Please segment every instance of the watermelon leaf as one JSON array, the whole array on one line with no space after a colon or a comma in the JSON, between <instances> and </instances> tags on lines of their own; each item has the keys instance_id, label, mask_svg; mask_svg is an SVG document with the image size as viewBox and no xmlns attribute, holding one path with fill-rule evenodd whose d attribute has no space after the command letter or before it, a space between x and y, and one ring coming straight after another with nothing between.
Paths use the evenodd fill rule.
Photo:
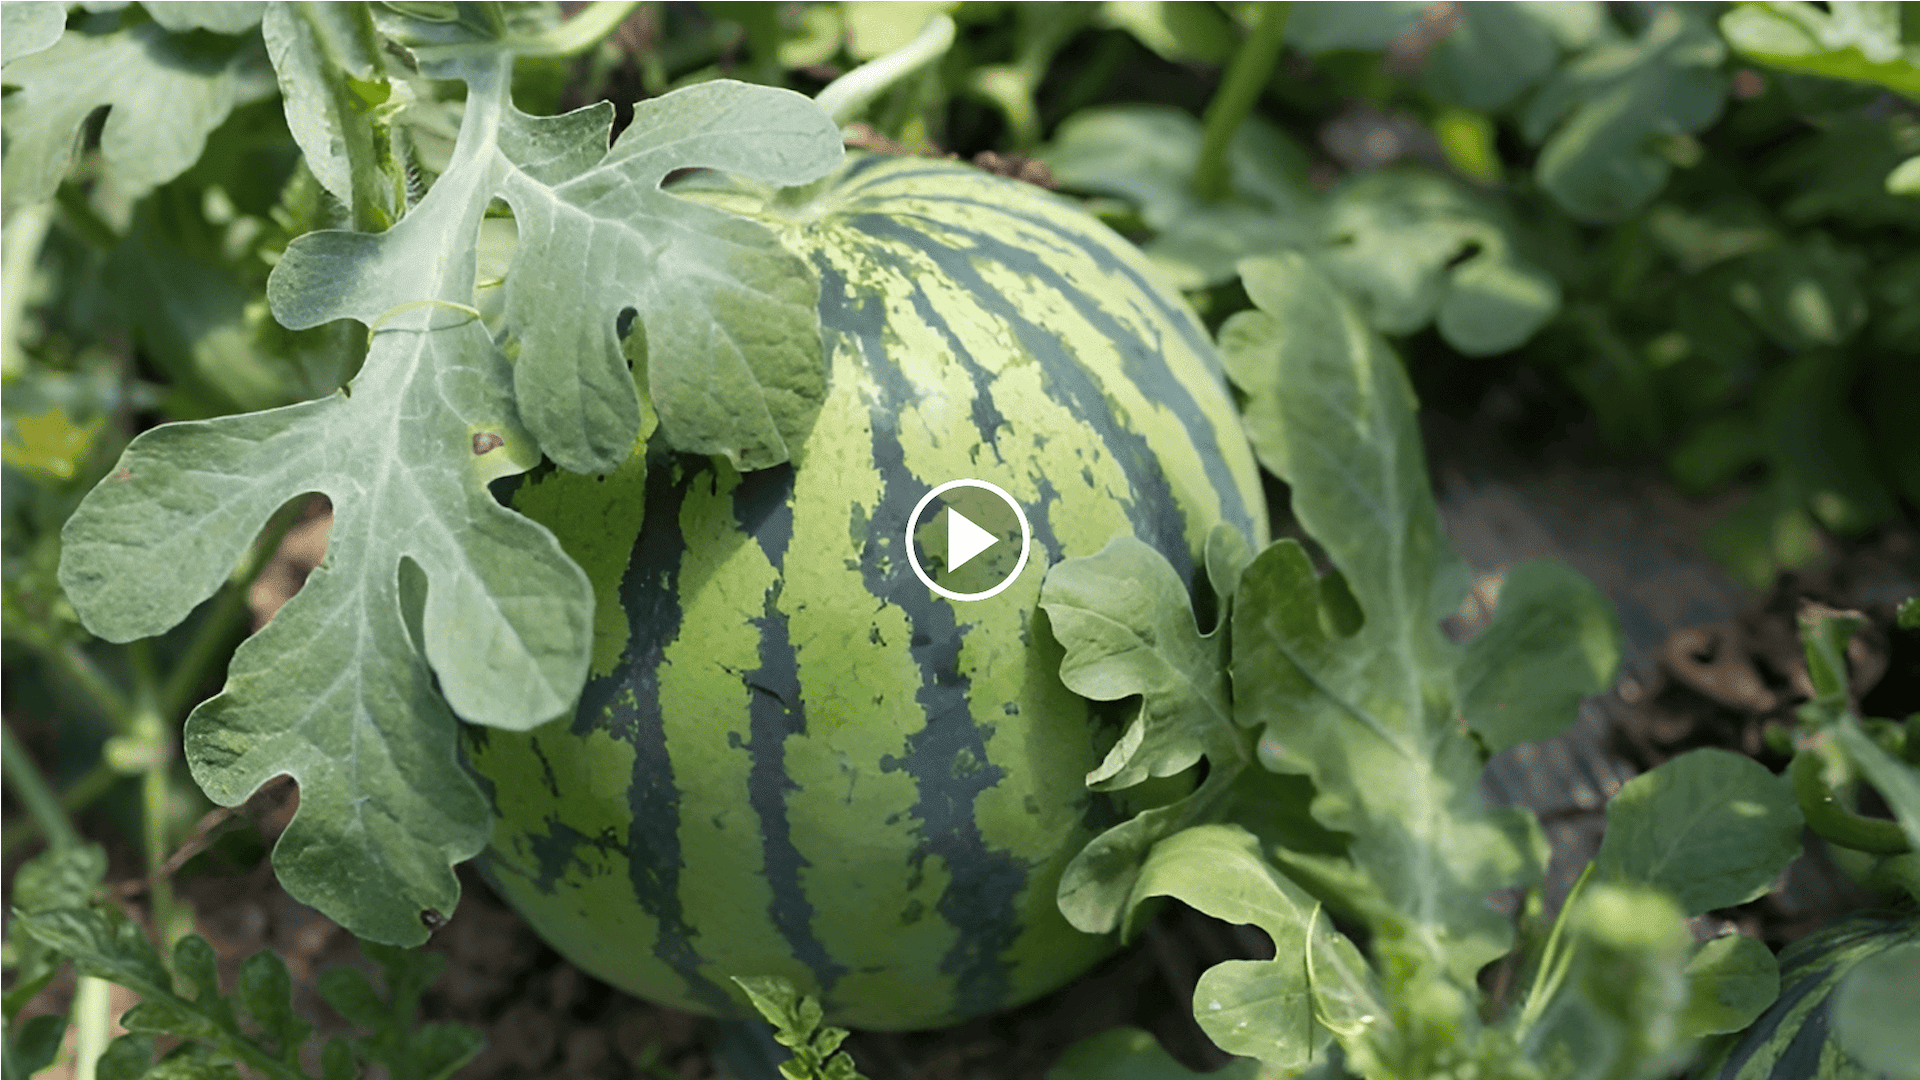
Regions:
<instances>
[{"instance_id":1,"label":"watermelon leaf","mask_svg":"<svg viewBox=\"0 0 1920 1080\"><path fill-rule=\"evenodd\" d=\"M1055 637L1066 647L1060 677L1071 690L1097 701L1141 696L1140 708L1101 764L1085 777L1090 788L1112 791L1184 771L1206 756L1209 774L1198 790L1172 804L1148 809L1097 836L1071 862L1058 885L1061 909L1071 923L1087 932L1106 932L1123 920L1141 861L1156 842L1195 823L1222 797L1250 758L1247 736L1234 724L1228 690L1225 619L1208 634L1201 635L1184 585L1164 556L1133 536L1116 537L1097 555L1063 561L1047 573L1040 599ZM1209 544L1208 570L1216 583L1238 579L1245 543L1237 550L1221 525Z\"/></svg>"},{"instance_id":2,"label":"watermelon leaf","mask_svg":"<svg viewBox=\"0 0 1920 1080\"><path fill-rule=\"evenodd\" d=\"M209 135L239 105L272 94L275 82L258 38L194 38L170 33L157 21L97 33L76 29L46 48L7 62L3 82L19 88L5 97L6 155L0 178L8 206L30 205L51 198L72 163L80 127L96 109L109 107L99 140L105 176L119 197L129 202L182 173L198 159Z\"/></svg>"},{"instance_id":3,"label":"watermelon leaf","mask_svg":"<svg viewBox=\"0 0 1920 1080\"><path fill-rule=\"evenodd\" d=\"M1690 1038L1745 1029L1779 995L1779 965L1771 950L1759 940L1735 933L1702 943L1687 964L1688 1000L1681 1017L1681 1031Z\"/></svg>"},{"instance_id":4,"label":"watermelon leaf","mask_svg":"<svg viewBox=\"0 0 1920 1080\"><path fill-rule=\"evenodd\" d=\"M274 851L275 866L288 892L373 942L415 944L459 896L450 866L484 847L488 810L455 754L456 720L522 730L569 710L586 679L592 635L590 583L545 528L497 504L486 485L549 456L580 469L622 464L639 434L643 413L620 341L621 304L639 307L658 405L678 408L680 439L726 441L742 462L772 463L822 387L810 276L761 226L682 203L655 190L670 169L715 164L769 180L808 180L841 156L836 132L816 107L794 93L716 81L651 102L610 152L607 107L541 120L518 113L508 99L512 54L499 27L386 20L385 31L409 36L426 73L464 78L469 92L452 160L422 200L384 234L321 231L296 238L273 271L267 291L276 319L295 330L350 317L368 326L372 345L350 392L267 412L161 426L142 435L66 524L60 578L84 623L117 642L165 632L220 586L275 507L308 491L327 494L335 510L328 561L272 622L235 652L227 688L189 717L183 744L197 782L219 804L236 805L277 774L301 783L301 808ZM496 195L521 213L519 257L507 276L509 333L519 334L519 360L510 363L473 310L478 226ZM738 343L701 323L718 317L772 336ZM726 242L690 241L674 215L726 234ZM713 379L741 392L716 401Z\"/></svg>"},{"instance_id":5,"label":"watermelon leaf","mask_svg":"<svg viewBox=\"0 0 1920 1080\"><path fill-rule=\"evenodd\" d=\"M66 22L65 5L54 0L24 0L0 6L0 65L52 48L62 36Z\"/></svg>"},{"instance_id":6,"label":"watermelon leaf","mask_svg":"<svg viewBox=\"0 0 1920 1080\"><path fill-rule=\"evenodd\" d=\"M1618 618L1609 602L1590 582L1560 562L1542 559L1522 564L1504 576L1491 624L1468 644L1457 673L1461 714L1492 754L1519 743L1551 737L1564 729L1576 714L1580 699L1610 688L1620 659Z\"/></svg>"},{"instance_id":7,"label":"watermelon leaf","mask_svg":"<svg viewBox=\"0 0 1920 1080\"><path fill-rule=\"evenodd\" d=\"M1801 851L1802 811L1784 780L1746 756L1719 749L1701 749L1680 756L1626 783L1607 805L1607 829L1594 866L1599 879L1650 885L1666 891L1688 916L1743 903L1763 894Z\"/></svg>"},{"instance_id":8,"label":"watermelon leaf","mask_svg":"<svg viewBox=\"0 0 1920 1080\"><path fill-rule=\"evenodd\" d=\"M1386 334L1409 334L1436 320L1443 339L1466 355L1486 355L1511 350L1533 335L1560 307L1560 288L1552 277L1524 260L1515 251L1515 231L1496 208L1452 180L1430 173L1403 168L1360 174L1328 194L1316 252L1330 276L1352 296L1374 328Z\"/></svg>"},{"instance_id":9,"label":"watermelon leaf","mask_svg":"<svg viewBox=\"0 0 1920 1080\"><path fill-rule=\"evenodd\" d=\"M1221 330L1228 372L1247 394L1246 423L1262 463L1291 484L1294 516L1324 546L1346 589L1327 589L1300 545L1282 540L1262 553L1246 571L1233 611L1234 696L1239 722L1263 728L1261 758L1269 768L1312 776L1318 793L1313 815L1328 828L1353 834L1350 856L1380 887L1380 942L1418 966L1438 965L1462 985L1511 944L1511 926L1482 902L1487 891L1526 880L1539 871L1538 835L1522 811L1489 811L1477 790L1481 759L1453 717L1453 669L1459 654L1439 632L1438 618L1455 610L1467 587L1467 570L1441 534L1414 420L1412 392L1397 361L1324 275L1300 255L1242 262L1243 281L1258 310L1235 315ZM1356 603L1360 619L1341 614Z\"/></svg>"},{"instance_id":10,"label":"watermelon leaf","mask_svg":"<svg viewBox=\"0 0 1920 1080\"><path fill-rule=\"evenodd\" d=\"M1529 141L1543 145L1535 168L1539 184L1575 218L1596 223L1621 219L1645 204L1664 184L1672 166L1661 150L1661 141L1701 131L1719 116L1728 83L1718 70L1727 50L1718 36L1692 16L1674 8L1659 8L1637 40L1625 43L1604 40L1555 73L1533 98L1521 117L1522 132Z\"/></svg>"}]
</instances>

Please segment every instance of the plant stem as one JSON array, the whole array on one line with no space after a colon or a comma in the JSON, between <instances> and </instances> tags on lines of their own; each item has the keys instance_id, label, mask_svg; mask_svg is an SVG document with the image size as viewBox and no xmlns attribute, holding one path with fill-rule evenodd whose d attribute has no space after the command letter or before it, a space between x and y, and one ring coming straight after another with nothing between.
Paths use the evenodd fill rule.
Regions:
<instances>
[{"instance_id":1,"label":"plant stem","mask_svg":"<svg viewBox=\"0 0 1920 1080\"><path fill-rule=\"evenodd\" d=\"M620 25L640 4L639 0L597 0L572 18L514 49L521 56L568 57L577 55L593 47Z\"/></svg>"},{"instance_id":2,"label":"plant stem","mask_svg":"<svg viewBox=\"0 0 1920 1080\"><path fill-rule=\"evenodd\" d=\"M173 740L157 708L159 689L154 671L149 639L141 639L127 645L135 685L136 721L134 737L153 740L159 747L152 753L142 776L143 840L152 922L163 960L168 959L175 940L184 933L169 882L161 872L170 853L167 835L167 812L170 799L170 773L174 755Z\"/></svg>"},{"instance_id":3,"label":"plant stem","mask_svg":"<svg viewBox=\"0 0 1920 1080\"><path fill-rule=\"evenodd\" d=\"M56 847L78 846L80 839L59 799L55 796L37 767L8 725L0 724L0 764L11 787L34 821Z\"/></svg>"},{"instance_id":4,"label":"plant stem","mask_svg":"<svg viewBox=\"0 0 1920 1080\"><path fill-rule=\"evenodd\" d=\"M102 760L58 797L58 804L68 817L90 806L109 791L122 778L122 774ZM0 835L0 849L11 850L18 845L29 843L46 834L39 816L30 816L8 824ZM6 752L10 757L16 752L10 748Z\"/></svg>"},{"instance_id":5,"label":"plant stem","mask_svg":"<svg viewBox=\"0 0 1920 1080\"><path fill-rule=\"evenodd\" d=\"M942 57L953 44L956 32L955 24L949 16L941 14L935 16L914 40L894 52L871 61L847 73L823 88L816 97L816 103L826 110L836 124L845 124L861 114L872 101L890 87Z\"/></svg>"},{"instance_id":6,"label":"plant stem","mask_svg":"<svg viewBox=\"0 0 1920 1080\"><path fill-rule=\"evenodd\" d=\"M1205 112L1202 144L1192 181L1195 193L1206 202L1218 201L1229 193L1231 177L1227 156L1234 136L1252 109L1273 72L1284 42L1284 32L1292 4L1287 0L1260 5L1258 22L1232 59L1221 84Z\"/></svg>"},{"instance_id":7,"label":"plant stem","mask_svg":"<svg viewBox=\"0 0 1920 1080\"><path fill-rule=\"evenodd\" d=\"M110 1019L110 984L105 980L90 976L80 976L76 990L71 1015L76 1034L75 1080L95 1080L98 1061L107 1047Z\"/></svg>"},{"instance_id":8,"label":"plant stem","mask_svg":"<svg viewBox=\"0 0 1920 1080\"><path fill-rule=\"evenodd\" d=\"M1902 827L1895 821L1866 817L1850 810L1838 801L1835 793L1822 776L1822 758L1818 751L1809 749L1797 754L1788 768L1788 774L1808 827L1830 843L1860 851L1884 855L1895 855L1907 852L1911 846Z\"/></svg>"},{"instance_id":9,"label":"plant stem","mask_svg":"<svg viewBox=\"0 0 1920 1080\"><path fill-rule=\"evenodd\" d=\"M1563 954L1559 948L1566 923L1585 885L1592 875L1595 863L1590 861L1567 894L1542 951L1539 965L1518 1019L1515 1034L1516 1041L1523 1042L1528 1032L1564 980L1570 965L1571 953Z\"/></svg>"},{"instance_id":10,"label":"plant stem","mask_svg":"<svg viewBox=\"0 0 1920 1080\"><path fill-rule=\"evenodd\" d=\"M14 619L9 631L18 630L20 639L75 684L113 724L118 730L127 730L132 721L132 708L125 698L104 676L93 661L75 643L54 641L30 621L22 625L20 619Z\"/></svg>"}]
</instances>

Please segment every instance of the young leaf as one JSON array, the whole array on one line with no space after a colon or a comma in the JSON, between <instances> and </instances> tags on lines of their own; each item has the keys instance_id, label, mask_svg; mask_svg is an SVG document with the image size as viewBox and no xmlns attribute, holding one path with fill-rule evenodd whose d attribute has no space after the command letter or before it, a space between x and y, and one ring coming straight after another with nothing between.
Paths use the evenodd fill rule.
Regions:
<instances>
[{"instance_id":1,"label":"young leaf","mask_svg":"<svg viewBox=\"0 0 1920 1080\"><path fill-rule=\"evenodd\" d=\"M1172 896L1224 922L1256 925L1272 939L1276 954L1271 961L1226 961L1203 972L1193 993L1195 1019L1220 1048L1282 1068L1300 1068L1323 1055L1335 1029L1346 1027L1355 1003L1343 981L1328 984L1337 994L1328 1009L1313 974L1364 973L1367 967L1351 943L1316 916L1317 902L1266 862L1257 840L1244 830L1224 824L1191 827L1155 845L1127 901L1129 921L1141 903L1154 896ZM1384 1009L1374 1002L1359 1011L1384 1020ZM1360 984L1360 1002L1373 998L1373 991Z\"/></svg>"},{"instance_id":2,"label":"young leaf","mask_svg":"<svg viewBox=\"0 0 1920 1080\"><path fill-rule=\"evenodd\" d=\"M1524 812L1488 810L1478 791L1479 756L1453 719L1453 650L1438 630L1438 619L1456 608L1467 586L1467 570L1441 534L1414 420L1412 392L1396 360L1325 276L1300 254L1242 262L1243 282L1259 310L1234 315L1220 332L1228 372L1247 394L1246 424L1263 464L1291 483L1294 514L1330 555L1345 588L1319 582L1303 548L1286 540L1265 550L1244 573L1232 617L1234 695L1238 722L1262 727L1261 758L1269 767L1311 775L1318 793L1313 812L1325 827L1352 834L1351 858L1379 887L1379 939L1419 968L1438 964L1461 985L1511 945L1512 926L1482 902L1489 891L1538 874L1540 840Z\"/></svg>"},{"instance_id":3,"label":"young leaf","mask_svg":"<svg viewBox=\"0 0 1920 1080\"><path fill-rule=\"evenodd\" d=\"M1727 80L1717 71L1726 51L1717 34L1673 7L1657 10L1637 41L1601 43L1560 69L1535 96L1522 117L1522 132L1530 142L1543 143L1535 173L1543 188L1575 218L1596 223L1624 218L1653 197L1663 185L1672 167L1658 146L1660 138L1692 134L1719 117Z\"/></svg>"},{"instance_id":4,"label":"young leaf","mask_svg":"<svg viewBox=\"0 0 1920 1080\"><path fill-rule=\"evenodd\" d=\"M1184 586L1165 557L1129 535L1114 539L1097 555L1064 561L1048 572L1040 597L1054 634L1065 648L1061 679L1077 693L1099 701L1141 696L1141 708L1100 766L1087 775L1088 786L1111 791L1187 770L1203 756L1209 759L1209 774L1200 789L1174 803L1145 810L1098 836L1077 854L1062 876L1058 892L1061 910L1073 925L1088 932L1104 932L1119 924L1141 860L1156 841L1194 823L1224 794L1249 757L1245 737L1233 722L1227 683L1226 634L1220 629L1201 635ZM1230 610L1231 596L1220 583L1237 580L1245 560L1244 543L1217 530L1209 538L1207 563L1224 611Z\"/></svg>"},{"instance_id":5,"label":"young leaf","mask_svg":"<svg viewBox=\"0 0 1920 1080\"><path fill-rule=\"evenodd\" d=\"M1351 294L1374 328L1388 334L1408 334L1437 319L1441 336L1467 355L1487 355L1512 349L1533 335L1559 308L1560 290L1554 279L1517 255L1513 232L1495 208L1444 177L1409 168L1363 173L1330 192L1322 219L1319 246L1313 249L1333 279Z\"/></svg>"},{"instance_id":6,"label":"young leaf","mask_svg":"<svg viewBox=\"0 0 1920 1080\"><path fill-rule=\"evenodd\" d=\"M19 917L63 909L85 907L104 876L106 865L105 851L97 845L53 847L22 864L14 876L10 898L13 912L9 917L8 941L14 950L14 983L0 1000L8 1021L51 980L62 962L62 955L29 935L17 933Z\"/></svg>"},{"instance_id":7,"label":"young leaf","mask_svg":"<svg viewBox=\"0 0 1920 1080\"><path fill-rule=\"evenodd\" d=\"M793 1056L780 1066L780 1075L788 1080L863 1080L850 1056L838 1049L848 1034L846 1030L822 1024L823 1012L816 998L801 995L788 980L775 976L736 977L732 979L741 988L756 1011L775 1028L774 1040L793 1051Z\"/></svg>"},{"instance_id":8,"label":"young leaf","mask_svg":"<svg viewBox=\"0 0 1920 1080\"><path fill-rule=\"evenodd\" d=\"M17 59L41 52L53 46L62 36L66 21L65 4L50 0L23 0L0 6L0 64L9 64Z\"/></svg>"},{"instance_id":9,"label":"young leaf","mask_svg":"<svg viewBox=\"0 0 1920 1080\"><path fill-rule=\"evenodd\" d=\"M1683 1037L1690 1038L1743 1030L1774 1001L1780 992L1779 965L1771 950L1759 940L1738 934L1730 934L1702 943L1687 964L1688 999L1679 1024Z\"/></svg>"},{"instance_id":10,"label":"young leaf","mask_svg":"<svg viewBox=\"0 0 1920 1080\"><path fill-rule=\"evenodd\" d=\"M1672 896L1687 916L1739 904L1758 897L1801 852L1802 812L1784 781L1748 757L1719 749L1701 749L1682 755L1626 783L1606 806L1607 828L1594 865L1600 879L1653 886Z\"/></svg>"},{"instance_id":11,"label":"young leaf","mask_svg":"<svg viewBox=\"0 0 1920 1080\"><path fill-rule=\"evenodd\" d=\"M135 198L182 173L197 160L209 134L239 105L272 94L274 84L258 39L250 37L215 43L185 40L154 22L100 34L68 33L49 48L6 64L4 82L20 88L5 97L6 155L0 178L9 207L50 199L71 164L78 129L97 108L110 107L99 141L106 176L126 197Z\"/></svg>"},{"instance_id":12,"label":"young leaf","mask_svg":"<svg viewBox=\"0 0 1920 1080\"><path fill-rule=\"evenodd\" d=\"M1610 603L1591 583L1563 564L1548 559L1521 564L1505 576L1491 624L1467 646L1457 672L1462 716L1494 754L1518 743L1551 737L1573 722L1581 698L1608 689L1620 660L1619 621Z\"/></svg>"},{"instance_id":13,"label":"young leaf","mask_svg":"<svg viewBox=\"0 0 1920 1080\"><path fill-rule=\"evenodd\" d=\"M8 1077L30 1077L52 1063L59 1052L67 1025L67 1017L62 1014L44 1014L24 1021L17 1030L9 1033L4 1052L4 1075Z\"/></svg>"},{"instance_id":14,"label":"young leaf","mask_svg":"<svg viewBox=\"0 0 1920 1080\"><path fill-rule=\"evenodd\" d=\"M1777 68L1884 86L1912 98L1920 98L1920 41L1903 40L1900 4L1836 0L1825 8L1799 0L1768 0L1757 3L1741 3L1720 17L1720 28L1729 43L1746 57Z\"/></svg>"}]
</instances>

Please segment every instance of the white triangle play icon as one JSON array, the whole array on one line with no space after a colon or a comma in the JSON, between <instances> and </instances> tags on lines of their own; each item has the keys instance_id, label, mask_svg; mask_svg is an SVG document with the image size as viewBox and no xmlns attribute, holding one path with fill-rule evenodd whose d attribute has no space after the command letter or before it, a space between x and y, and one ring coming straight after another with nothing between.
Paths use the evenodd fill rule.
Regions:
<instances>
[{"instance_id":1,"label":"white triangle play icon","mask_svg":"<svg viewBox=\"0 0 1920 1080\"><path fill-rule=\"evenodd\" d=\"M999 539L977 525L949 506L946 511L948 536L947 555L947 573L956 570L988 548L998 543Z\"/></svg>"}]
</instances>

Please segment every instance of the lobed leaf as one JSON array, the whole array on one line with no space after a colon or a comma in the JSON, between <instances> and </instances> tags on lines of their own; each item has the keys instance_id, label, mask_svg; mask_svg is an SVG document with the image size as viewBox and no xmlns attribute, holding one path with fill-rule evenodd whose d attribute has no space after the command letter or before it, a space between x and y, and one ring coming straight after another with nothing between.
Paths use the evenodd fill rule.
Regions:
<instances>
[{"instance_id":1,"label":"lobed leaf","mask_svg":"<svg viewBox=\"0 0 1920 1080\"><path fill-rule=\"evenodd\" d=\"M1262 728L1261 757L1267 767L1308 774L1316 786L1313 814L1327 828L1352 834L1350 856L1379 888L1378 910L1369 912L1387 947L1404 954L1413 968L1435 967L1462 985L1511 945L1511 926L1482 902L1487 892L1539 873L1541 841L1531 819L1516 811L1490 812L1478 794L1479 755L1454 723L1452 675L1457 653L1439 633L1438 618L1456 608L1468 584L1465 566L1442 537L1414 421L1412 392L1397 362L1324 274L1299 254L1242 262L1242 279L1258 310L1236 314L1221 330L1228 373L1246 393L1245 422L1262 463L1290 483L1294 514L1327 551L1340 576L1322 583L1301 546L1285 540L1265 550L1244 573L1232 618L1234 694L1238 722Z\"/></svg>"},{"instance_id":2,"label":"lobed leaf","mask_svg":"<svg viewBox=\"0 0 1920 1080\"><path fill-rule=\"evenodd\" d=\"M1539 184L1575 218L1596 223L1621 219L1645 204L1662 188L1672 167L1659 146L1660 139L1693 134L1719 117L1727 84L1719 70L1726 48L1715 33L1678 9L1661 8L1634 42L1601 42L1565 66L1542 87L1521 116L1522 132L1529 141L1542 145L1535 171Z\"/></svg>"},{"instance_id":3,"label":"lobed leaf","mask_svg":"<svg viewBox=\"0 0 1920 1080\"><path fill-rule=\"evenodd\" d=\"M2 79L18 89L5 97L6 152L0 180L9 207L50 199L72 163L79 129L92 113L105 105L109 110L99 138L105 178L130 200L181 174L198 159L208 137L238 105L272 94L273 80L258 38L200 39L171 34L157 21L100 34L67 33L50 47L7 63Z\"/></svg>"},{"instance_id":4,"label":"lobed leaf","mask_svg":"<svg viewBox=\"0 0 1920 1080\"><path fill-rule=\"evenodd\" d=\"M65 4L52 0L21 0L0 6L0 64L9 64L16 60L51 48L62 37L66 22Z\"/></svg>"}]
</instances>

